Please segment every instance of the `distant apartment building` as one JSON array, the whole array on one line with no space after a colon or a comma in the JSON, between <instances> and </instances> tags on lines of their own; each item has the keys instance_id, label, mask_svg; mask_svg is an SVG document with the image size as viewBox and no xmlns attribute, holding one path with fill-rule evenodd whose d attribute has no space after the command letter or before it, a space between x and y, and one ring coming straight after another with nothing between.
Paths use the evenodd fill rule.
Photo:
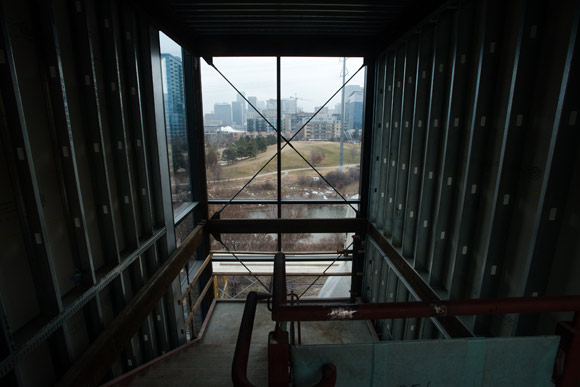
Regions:
<instances>
[{"instance_id":1,"label":"distant apartment building","mask_svg":"<svg viewBox=\"0 0 580 387\"><path fill-rule=\"evenodd\" d=\"M256 132L261 133L275 133L275 130L261 117L256 118L247 118L247 125L246 130L250 133ZM268 120L275 128L276 126L276 118L269 117ZM285 130L286 125L284 121L282 121L282 130Z\"/></svg>"},{"instance_id":2,"label":"distant apartment building","mask_svg":"<svg viewBox=\"0 0 580 387\"><path fill-rule=\"evenodd\" d=\"M286 131L292 136L305 124L312 115L312 113L294 113L296 114L291 114L284 116L283 121L285 125ZM305 137L305 133L303 129L296 135L295 140L303 140Z\"/></svg>"},{"instance_id":3,"label":"distant apartment building","mask_svg":"<svg viewBox=\"0 0 580 387\"><path fill-rule=\"evenodd\" d=\"M167 132L168 137L171 139L175 137L181 137L185 136L186 130L186 125L184 95L183 68L181 58L165 53L161 55L162 69L162 76L164 96L165 119Z\"/></svg>"},{"instance_id":4,"label":"distant apartment building","mask_svg":"<svg viewBox=\"0 0 580 387\"><path fill-rule=\"evenodd\" d=\"M303 131L306 140L315 141L335 141L340 137L341 124L337 116L321 115L320 117L316 117L307 124Z\"/></svg>"}]
</instances>

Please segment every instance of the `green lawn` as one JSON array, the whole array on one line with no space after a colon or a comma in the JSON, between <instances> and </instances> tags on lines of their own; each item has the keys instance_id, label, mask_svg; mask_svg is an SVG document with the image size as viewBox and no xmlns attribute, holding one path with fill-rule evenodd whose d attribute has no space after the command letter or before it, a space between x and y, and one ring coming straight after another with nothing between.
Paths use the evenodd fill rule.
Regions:
<instances>
[{"instance_id":1,"label":"green lawn","mask_svg":"<svg viewBox=\"0 0 580 387\"><path fill-rule=\"evenodd\" d=\"M322 152L325 156L321 163L316 167L330 167L339 165L340 142L321 142L299 141L293 141L292 144L304 157L311 161L311 152ZM238 161L231 165L226 165L222 166L222 179L226 179L253 175L259 168L263 166L270 157L276 153L276 145L270 145L266 152L260 154L255 158ZM302 168L309 168L308 164L292 149L288 146L282 150L282 170ZM358 164L360 161L360 144L350 144L344 143L343 160L344 164ZM277 161L275 157L261 173L276 172Z\"/></svg>"}]
</instances>

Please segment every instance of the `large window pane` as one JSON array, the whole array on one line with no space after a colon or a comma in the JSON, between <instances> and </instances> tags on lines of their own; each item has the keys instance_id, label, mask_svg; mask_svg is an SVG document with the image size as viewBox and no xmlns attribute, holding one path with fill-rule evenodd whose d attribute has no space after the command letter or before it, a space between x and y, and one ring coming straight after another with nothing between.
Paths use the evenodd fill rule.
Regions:
<instances>
[{"instance_id":1,"label":"large window pane","mask_svg":"<svg viewBox=\"0 0 580 387\"><path fill-rule=\"evenodd\" d=\"M182 54L181 47L165 35L160 32L160 42L165 119L170 171L172 198L174 211L184 204L192 201L190 152L187 131L183 69Z\"/></svg>"},{"instance_id":2,"label":"large window pane","mask_svg":"<svg viewBox=\"0 0 580 387\"><path fill-rule=\"evenodd\" d=\"M364 90L364 69L359 72L324 108L326 101L362 66L362 58L325 58L310 58L292 57L281 59L282 116L285 123L285 136L289 138L294 136L292 143L296 151L287 147L282 152L282 169L288 172L283 175L283 198L320 199L341 197L329 186L332 185L343 196L350 199L356 198L359 192L360 170L360 141L362 130L362 110ZM304 158L320 171L320 175L313 171ZM315 117L314 113L321 110Z\"/></svg>"},{"instance_id":3,"label":"large window pane","mask_svg":"<svg viewBox=\"0 0 580 387\"><path fill-rule=\"evenodd\" d=\"M264 199L275 198L277 194L276 171L277 164L276 147L277 104L276 95L276 58L261 57L257 58L246 57L236 58L214 58L214 66L246 97L250 104L232 88L214 68L202 61L202 82L208 195L209 199L222 198L228 199L235 195L254 174L264 167L260 174L236 197L241 198ZM254 110L252 106L258 109L259 113Z\"/></svg>"}]
</instances>

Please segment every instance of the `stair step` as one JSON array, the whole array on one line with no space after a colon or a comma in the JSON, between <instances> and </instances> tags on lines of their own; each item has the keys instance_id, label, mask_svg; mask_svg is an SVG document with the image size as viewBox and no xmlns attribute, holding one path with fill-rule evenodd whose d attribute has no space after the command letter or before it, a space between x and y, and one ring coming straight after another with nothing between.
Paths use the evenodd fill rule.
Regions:
<instances>
[{"instance_id":1,"label":"stair step","mask_svg":"<svg viewBox=\"0 0 580 387\"><path fill-rule=\"evenodd\" d=\"M171 386L175 385L218 386L232 386L230 373L235 345L231 344L208 344L200 343L162 363L152 368L144 375L137 376L132 382L130 386ZM251 346L248 367L248 378L254 384L260 386L267 386L267 345L256 344Z\"/></svg>"}]
</instances>

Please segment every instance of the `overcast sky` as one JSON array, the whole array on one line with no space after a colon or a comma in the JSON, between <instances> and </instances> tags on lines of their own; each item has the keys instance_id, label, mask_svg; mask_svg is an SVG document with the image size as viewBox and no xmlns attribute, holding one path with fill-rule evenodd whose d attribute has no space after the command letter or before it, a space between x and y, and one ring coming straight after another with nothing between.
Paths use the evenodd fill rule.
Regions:
<instances>
[{"instance_id":1,"label":"overcast sky","mask_svg":"<svg viewBox=\"0 0 580 387\"><path fill-rule=\"evenodd\" d=\"M314 108L322 105L342 85L342 58L312 58L282 57L281 62L281 98L297 97L299 107L308 112L313 112ZM254 96L263 101L276 98L276 57L220 57L214 59L215 66L240 90L246 93L246 97ZM236 93L226 81L210 66L202 60L202 84L204 113L211 112L215 103L229 103L236 100ZM170 39L161 34L161 51L181 57L181 48ZM347 58L346 67L346 79L353 75L362 65L362 58ZM350 81L349 85L364 85L364 68ZM327 106L332 109L336 103L340 103L341 93L337 95Z\"/></svg>"}]
</instances>

